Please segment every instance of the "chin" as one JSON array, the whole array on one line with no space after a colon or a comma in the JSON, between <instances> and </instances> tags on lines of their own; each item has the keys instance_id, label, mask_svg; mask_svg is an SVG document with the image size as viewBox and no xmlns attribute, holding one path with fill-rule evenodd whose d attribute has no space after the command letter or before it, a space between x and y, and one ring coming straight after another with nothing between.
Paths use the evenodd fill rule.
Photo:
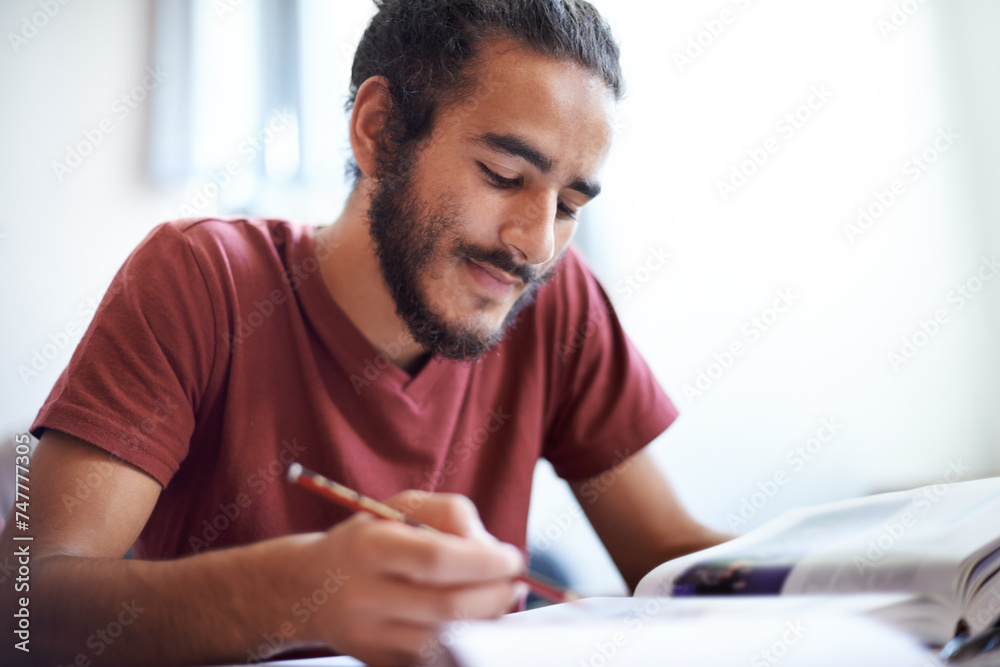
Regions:
<instances>
[{"instance_id":1,"label":"chin","mask_svg":"<svg viewBox=\"0 0 1000 667\"><path fill-rule=\"evenodd\" d=\"M480 311L470 316L466 321L472 323L471 330L478 334L485 336L495 336L502 333L505 329L508 322L508 316L511 312L511 308L512 304L505 304L503 307L498 306Z\"/></svg>"},{"instance_id":2,"label":"chin","mask_svg":"<svg viewBox=\"0 0 1000 667\"><path fill-rule=\"evenodd\" d=\"M439 317L443 315L452 326L463 328L480 330L484 332L492 332L502 328L505 320L520 296L520 292L501 302L476 293L468 294L453 300L451 304L439 312ZM439 302L447 303L447 299L441 298Z\"/></svg>"},{"instance_id":3,"label":"chin","mask_svg":"<svg viewBox=\"0 0 1000 667\"><path fill-rule=\"evenodd\" d=\"M504 319L478 312L464 317L453 318L448 320L448 327L455 332L460 332L464 335L485 339L493 338L502 333L504 326Z\"/></svg>"},{"instance_id":4,"label":"chin","mask_svg":"<svg viewBox=\"0 0 1000 667\"><path fill-rule=\"evenodd\" d=\"M475 292L466 292L461 298L445 300L439 296L438 304L444 302L448 305L440 310L428 308L427 313L433 320L437 330L423 335L408 322L416 339L435 355L456 360L472 360L496 346L507 332L521 308L531 302L531 294L524 298L524 289L501 302Z\"/></svg>"}]
</instances>

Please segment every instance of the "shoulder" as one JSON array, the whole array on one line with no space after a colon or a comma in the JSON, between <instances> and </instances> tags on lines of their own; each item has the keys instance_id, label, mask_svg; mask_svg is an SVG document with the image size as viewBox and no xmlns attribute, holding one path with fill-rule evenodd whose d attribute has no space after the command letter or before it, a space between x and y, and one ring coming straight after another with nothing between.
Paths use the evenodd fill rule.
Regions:
<instances>
[{"instance_id":1,"label":"shoulder","mask_svg":"<svg viewBox=\"0 0 1000 667\"><path fill-rule=\"evenodd\" d=\"M288 254L308 231L305 226L278 219L244 218L190 218L170 221L157 225L134 251L129 263L137 261L139 266L162 265L170 266L195 265L208 280L211 275L236 278L257 275L269 267L279 272L283 271Z\"/></svg>"},{"instance_id":2,"label":"shoulder","mask_svg":"<svg viewBox=\"0 0 1000 667\"><path fill-rule=\"evenodd\" d=\"M579 250L571 245L556 265L547 281L538 288L534 302L520 312L501 345L499 355L518 359L518 364L523 365L528 358L534 358L550 372L567 372L565 361L578 361L577 352L585 348L601 348L610 342L607 338L618 330L612 303Z\"/></svg>"},{"instance_id":3,"label":"shoulder","mask_svg":"<svg viewBox=\"0 0 1000 667\"><path fill-rule=\"evenodd\" d=\"M557 337L572 336L574 330L599 314L611 309L611 303L603 288L592 272L583 256L574 246L570 246L556 267L550 279L539 290L535 306L535 317L556 328L554 332Z\"/></svg>"},{"instance_id":4,"label":"shoulder","mask_svg":"<svg viewBox=\"0 0 1000 667\"><path fill-rule=\"evenodd\" d=\"M194 250L207 251L213 250L232 256L265 252L269 254L281 249L302 235L303 228L284 219L241 218L189 218L162 223L151 232L150 238L157 237L168 243L182 241Z\"/></svg>"},{"instance_id":5,"label":"shoulder","mask_svg":"<svg viewBox=\"0 0 1000 667\"><path fill-rule=\"evenodd\" d=\"M579 289L590 288L596 281L589 266L579 250L575 246L570 245L559 262L556 266L551 282L555 285L561 285L561 289Z\"/></svg>"}]
</instances>

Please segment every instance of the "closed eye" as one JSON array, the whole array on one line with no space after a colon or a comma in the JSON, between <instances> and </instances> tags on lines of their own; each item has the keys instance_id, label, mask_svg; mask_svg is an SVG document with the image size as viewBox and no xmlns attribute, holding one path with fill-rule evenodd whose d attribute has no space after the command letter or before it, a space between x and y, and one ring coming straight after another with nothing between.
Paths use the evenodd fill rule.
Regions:
<instances>
[{"instance_id":1,"label":"closed eye","mask_svg":"<svg viewBox=\"0 0 1000 667\"><path fill-rule=\"evenodd\" d=\"M512 179L503 177L493 171L483 164L484 163L477 162L477 164L482 171L487 180L496 187L507 189L515 187L521 183L519 178Z\"/></svg>"},{"instance_id":2,"label":"closed eye","mask_svg":"<svg viewBox=\"0 0 1000 667\"><path fill-rule=\"evenodd\" d=\"M481 162L476 162L483 173L486 180L496 187L502 189L511 189L521 185L521 178L516 178L512 179L501 176L490 169ZM558 210L564 215L571 219L576 219L578 213L571 209L561 201L557 205Z\"/></svg>"},{"instance_id":3,"label":"closed eye","mask_svg":"<svg viewBox=\"0 0 1000 667\"><path fill-rule=\"evenodd\" d=\"M577 217L577 211L574 211L567 206L561 202L558 202L557 208L565 215L569 218L575 220Z\"/></svg>"}]
</instances>

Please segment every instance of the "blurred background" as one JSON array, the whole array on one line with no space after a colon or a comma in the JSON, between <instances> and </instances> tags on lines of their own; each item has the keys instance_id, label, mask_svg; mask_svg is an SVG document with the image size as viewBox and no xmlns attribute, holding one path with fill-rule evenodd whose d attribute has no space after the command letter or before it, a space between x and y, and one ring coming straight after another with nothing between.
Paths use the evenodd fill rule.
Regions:
<instances>
[{"instance_id":1,"label":"blurred background","mask_svg":"<svg viewBox=\"0 0 1000 667\"><path fill-rule=\"evenodd\" d=\"M1000 129L1000 4L986 0L846 0L836 3L740 0L694 3L595 0L619 39L627 88L614 147L603 177L604 194L586 209L577 240L610 295L626 328L681 411L681 417L650 449L691 512L716 529L745 533L792 506L928 484L957 469L964 479L1000 474ZM254 214L321 224L337 217L347 193L345 100L353 51L374 8L370 0L6 0L0 7L0 299L0 431L8 442L27 428L68 360L112 276L135 245L159 222L189 215ZM538 468L529 532L535 550L565 562L582 593L624 593L624 585L560 481L543 462Z\"/></svg>"}]
</instances>

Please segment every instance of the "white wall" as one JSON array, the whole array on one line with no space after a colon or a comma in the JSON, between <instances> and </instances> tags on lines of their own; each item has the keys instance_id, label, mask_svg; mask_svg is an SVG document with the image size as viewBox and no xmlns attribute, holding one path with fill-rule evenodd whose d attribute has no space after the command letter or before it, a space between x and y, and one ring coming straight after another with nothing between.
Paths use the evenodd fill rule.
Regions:
<instances>
[{"instance_id":1,"label":"white wall","mask_svg":"<svg viewBox=\"0 0 1000 667\"><path fill-rule=\"evenodd\" d=\"M716 528L743 532L795 505L929 483L960 463L967 478L1000 474L1000 356L1000 279L993 280L959 310L955 286L975 278L985 256L1000 256L997 135L1000 9L990 2L932 3L856 0L835 3L765 2L666 3L598 2L620 39L629 92L621 107L622 129L608 166L602 194L587 219L595 245L609 250L597 267L628 329L683 414L651 450L694 514ZM564 534L556 527L572 503L567 494L552 493L534 507L532 532L557 536L553 550L577 554L593 543L588 529L578 521ZM905 192L854 242L843 228L897 179ZM913 358L895 368L888 356L940 310L948 320ZM753 152L759 156L769 138L778 149L725 201L716 185ZM756 339L744 334L744 325L770 307L779 289L795 295L794 305ZM927 169L907 173L907 161L933 143L941 127L960 135ZM807 100L818 85L833 94L792 134L776 123ZM593 593L620 587L606 560L582 571ZM807 460L790 451L816 436L825 418L843 426ZM904 6L914 12L884 38L878 22ZM672 254L664 267L645 274L652 248ZM675 60L692 38L705 44L690 63ZM628 275L647 281L635 292L622 281ZM743 354L728 361L726 353L732 343L742 343ZM713 372L697 395L699 372ZM716 23L725 8L727 23Z\"/></svg>"},{"instance_id":2,"label":"white wall","mask_svg":"<svg viewBox=\"0 0 1000 667\"><path fill-rule=\"evenodd\" d=\"M991 124L999 115L1000 50L991 41L1000 27L1000 10L987 0L925 4L896 32L883 40L877 24L893 10L890 1L664 3L598 0L621 41L629 94L621 106L622 127L604 178L605 190L584 222L595 246L608 250L595 263L629 331L682 411L682 418L652 447L655 457L697 517L719 528L767 480L784 471L789 481L739 529L751 528L789 506L932 481L959 458L973 476L1000 473L999 365L995 343L1000 332L1000 280L991 281L960 311L947 299L951 289L975 275L982 257L998 251L1000 145ZM3 326L0 330L0 433L24 431L68 360L79 333L63 349L45 348L71 325L86 326L87 299L99 298L121 261L154 224L176 216L191 186L161 192L147 184L145 139L151 106L143 101L123 119L111 106L141 82L151 55L151 1L70 1L15 53L7 35L40 10L38 0L9 0L0 6L0 270ZM622 589L607 560L580 558L597 547L583 521L553 531L569 510L569 494L541 467L530 531L554 534L552 550L573 557L587 593ZM306 127L325 115L340 128L348 51L372 5L356 0L316 55L316 76L327 76L333 92L306 90ZM950 125L961 136L866 233L850 243L842 227L894 179L905 179L903 164ZM345 140L326 132L329 159L311 191L263 198L261 212L311 217L336 215ZM715 183L768 138L781 138L780 149L724 203ZM912 361L894 371L886 356L940 308L950 319ZM114 128L80 165L60 181L51 166L107 117ZM679 71L672 57L726 7L734 18L693 63ZM745 322L769 306L780 288L794 293L796 304L754 342L741 332ZM700 396L687 400L684 389L736 340L746 351ZM785 458L789 449L806 442L829 417L844 425L811 461L796 470ZM834 94L787 140L774 124L807 99L817 84ZM631 296L616 286L662 246L672 257ZM22 380L17 369L43 351L53 353L38 375ZM322 163L322 150L303 156Z\"/></svg>"},{"instance_id":3,"label":"white wall","mask_svg":"<svg viewBox=\"0 0 1000 667\"><path fill-rule=\"evenodd\" d=\"M93 310L87 300L99 299L127 254L156 223L177 216L174 195L153 190L146 182L145 147L149 102L137 102L134 109L115 102L141 84L147 64L152 66L150 41L151 3L126 1L70 2L45 22L38 1L14 0L0 4L0 90L0 235L0 274L3 326L0 335L0 433L24 432L68 360ZM51 164L65 161L69 149L101 129L112 129L80 164L60 180ZM23 32L23 20L37 14L43 27L15 51L8 34ZM34 353L41 354L38 375L21 376L19 365L29 370ZM61 342L75 326L77 332L61 350L52 341Z\"/></svg>"}]
</instances>

